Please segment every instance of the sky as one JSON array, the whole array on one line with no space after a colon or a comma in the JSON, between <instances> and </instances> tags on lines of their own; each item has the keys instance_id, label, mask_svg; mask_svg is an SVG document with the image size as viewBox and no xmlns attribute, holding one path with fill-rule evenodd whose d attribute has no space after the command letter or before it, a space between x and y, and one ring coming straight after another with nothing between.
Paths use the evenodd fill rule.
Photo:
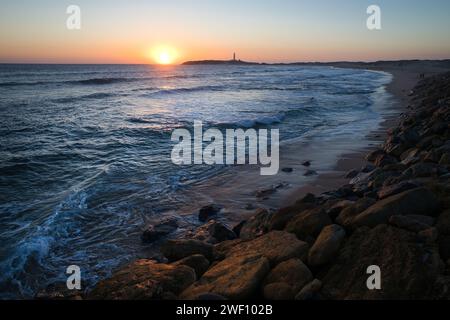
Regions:
<instances>
[{"instance_id":1,"label":"sky","mask_svg":"<svg viewBox=\"0 0 450 320\"><path fill-rule=\"evenodd\" d=\"M263 62L330 61L363 61L409 59L441 59L450 58L450 1L446 0L276 0L60 0L2 0L0 4L0 63L157 63L162 53L172 64L189 60L212 59L231 59L234 51L241 60ZM366 27L367 7L374 4L381 8L381 30L370 30ZM81 30L69 30L66 26L67 15L66 10L69 5L78 5L81 10Z\"/></svg>"}]
</instances>

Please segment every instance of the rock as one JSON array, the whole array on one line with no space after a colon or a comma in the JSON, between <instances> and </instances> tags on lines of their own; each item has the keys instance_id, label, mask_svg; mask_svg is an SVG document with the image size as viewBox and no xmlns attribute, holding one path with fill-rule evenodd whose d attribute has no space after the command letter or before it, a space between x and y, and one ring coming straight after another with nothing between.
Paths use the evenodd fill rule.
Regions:
<instances>
[{"instance_id":1,"label":"rock","mask_svg":"<svg viewBox=\"0 0 450 320\"><path fill-rule=\"evenodd\" d=\"M434 221L433 217L414 215L395 215L390 217L389 223L400 228L413 232L419 232L425 230L429 228L433 225Z\"/></svg>"},{"instance_id":2,"label":"rock","mask_svg":"<svg viewBox=\"0 0 450 320\"><path fill-rule=\"evenodd\" d=\"M282 168L281 171L287 173L292 173L293 172L293 168L287 167L286 168Z\"/></svg>"},{"instance_id":3,"label":"rock","mask_svg":"<svg viewBox=\"0 0 450 320\"><path fill-rule=\"evenodd\" d=\"M350 171L345 175L345 178L349 179L353 179L355 177L359 174L359 171L355 169L354 169Z\"/></svg>"},{"instance_id":4,"label":"rock","mask_svg":"<svg viewBox=\"0 0 450 320\"><path fill-rule=\"evenodd\" d=\"M313 279L313 275L306 265L299 259L290 259L279 264L268 274L264 281L265 286L269 284L276 283L284 283L290 287L292 294L288 299L293 299L296 293L304 287L308 283Z\"/></svg>"},{"instance_id":5,"label":"rock","mask_svg":"<svg viewBox=\"0 0 450 320\"><path fill-rule=\"evenodd\" d=\"M199 254L204 255L207 259L211 259L213 256L213 245L197 240L187 239L189 240L169 240L161 247L161 251L166 258L170 261L177 261L192 255Z\"/></svg>"},{"instance_id":6,"label":"rock","mask_svg":"<svg viewBox=\"0 0 450 320\"><path fill-rule=\"evenodd\" d=\"M404 164L400 163L393 163L395 164L390 164L383 167L383 170L388 171L397 171L402 172L408 168L408 166Z\"/></svg>"},{"instance_id":7,"label":"rock","mask_svg":"<svg viewBox=\"0 0 450 320\"><path fill-rule=\"evenodd\" d=\"M215 204L211 204L203 207L199 210L199 214L198 215L199 221L204 222L205 222L213 216L217 215L221 210L222 208L219 206Z\"/></svg>"},{"instance_id":8,"label":"rock","mask_svg":"<svg viewBox=\"0 0 450 320\"><path fill-rule=\"evenodd\" d=\"M267 258L272 266L289 259L294 258L299 258L301 259L306 257L309 247L307 243L299 240L293 234L282 231L272 231L258 238L248 241L244 241L231 245L224 250L222 247L222 254L228 257L236 255L234 256L257 254L261 255Z\"/></svg>"},{"instance_id":9,"label":"rock","mask_svg":"<svg viewBox=\"0 0 450 320\"><path fill-rule=\"evenodd\" d=\"M436 227L438 230L440 234L446 235L450 235L450 209L448 209L444 211L438 216L436 223Z\"/></svg>"},{"instance_id":10,"label":"rock","mask_svg":"<svg viewBox=\"0 0 450 320\"><path fill-rule=\"evenodd\" d=\"M371 152L366 156L366 160L371 161L369 162L374 162L380 155L384 155L386 153L383 150L379 149L378 149Z\"/></svg>"},{"instance_id":11,"label":"rock","mask_svg":"<svg viewBox=\"0 0 450 320\"><path fill-rule=\"evenodd\" d=\"M393 156L394 157L398 157L407 149L407 145L406 145L402 143L395 143L389 142L385 145L384 149L386 153Z\"/></svg>"},{"instance_id":12,"label":"rock","mask_svg":"<svg viewBox=\"0 0 450 320\"><path fill-rule=\"evenodd\" d=\"M353 219L352 224L354 227L367 226L372 227L383 223L387 223L390 217L394 215L421 214L436 214L439 209L439 202L435 195L428 189L423 187L406 191L379 201L361 213Z\"/></svg>"},{"instance_id":13,"label":"rock","mask_svg":"<svg viewBox=\"0 0 450 320\"><path fill-rule=\"evenodd\" d=\"M419 142L421 137L417 130L413 128L403 130L399 135L400 140L402 141L409 146L415 145Z\"/></svg>"},{"instance_id":14,"label":"rock","mask_svg":"<svg viewBox=\"0 0 450 320\"><path fill-rule=\"evenodd\" d=\"M65 300L63 301L72 300L84 300L83 291L79 290L69 290L65 281L60 281L49 284L46 288L39 290L33 298L35 300Z\"/></svg>"},{"instance_id":15,"label":"rock","mask_svg":"<svg viewBox=\"0 0 450 320\"><path fill-rule=\"evenodd\" d=\"M420 152L420 150L416 148L412 149L410 149L404 152L400 157L401 161L402 159L402 164L406 165L408 166L413 164L419 162L420 158L419 156Z\"/></svg>"},{"instance_id":16,"label":"rock","mask_svg":"<svg viewBox=\"0 0 450 320\"><path fill-rule=\"evenodd\" d=\"M296 215L306 210L314 208L314 203L298 201L295 205L279 209L273 214L271 218L268 226L269 230L283 230L288 222Z\"/></svg>"},{"instance_id":17,"label":"rock","mask_svg":"<svg viewBox=\"0 0 450 320\"><path fill-rule=\"evenodd\" d=\"M397 159L387 154L382 154L378 156L377 157L374 162L374 164L378 167L384 167L384 166L397 163Z\"/></svg>"},{"instance_id":18,"label":"rock","mask_svg":"<svg viewBox=\"0 0 450 320\"><path fill-rule=\"evenodd\" d=\"M232 240L236 238L238 238L237 237L234 231L230 230L227 226L220 222L215 222L213 223L208 226L208 231L211 237L212 237L218 241L216 242L220 242L228 240Z\"/></svg>"},{"instance_id":19,"label":"rock","mask_svg":"<svg viewBox=\"0 0 450 320\"><path fill-rule=\"evenodd\" d=\"M230 240L219 243L214 245L213 248L213 261L219 260L223 260L231 249L235 246L243 242L242 240L238 238L239 239Z\"/></svg>"},{"instance_id":20,"label":"rock","mask_svg":"<svg viewBox=\"0 0 450 320\"><path fill-rule=\"evenodd\" d=\"M269 271L270 267L268 259L258 254L250 254L252 255L231 256L219 262L212 267L196 282L181 293L180 299L193 299L203 294L216 294L226 298L235 300L248 299L254 296L258 289L261 282Z\"/></svg>"},{"instance_id":21,"label":"rock","mask_svg":"<svg viewBox=\"0 0 450 320\"><path fill-rule=\"evenodd\" d=\"M310 249L308 257L308 261L309 265L313 267L320 266L326 264L332 260L337 254L344 239L346 234L344 229L338 225L331 225L324 227L311 249Z\"/></svg>"},{"instance_id":22,"label":"rock","mask_svg":"<svg viewBox=\"0 0 450 320\"><path fill-rule=\"evenodd\" d=\"M143 242L148 243L158 240L163 237L173 232L178 228L178 224L176 219L169 219L160 222L156 224L148 226L144 232L143 231L142 238L141 236Z\"/></svg>"},{"instance_id":23,"label":"rock","mask_svg":"<svg viewBox=\"0 0 450 320\"><path fill-rule=\"evenodd\" d=\"M431 162L438 163L440 159L439 156L438 151L437 153L436 149L432 149L432 150L423 153L422 158L423 162Z\"/></svg>"},{"instance_id":24,"label":"rock","mask_svg":"<svg viewBox=\"0 0 450 320\"><path fill-rule=\"evenodd\" d=\"M406 170L401 174L405 177L414 178L426 177L430 177L437 176L446 172L440 165L433 163L417 163Z\"/></svg>"},{"instance_id":25,"label":"rock","mask_svg":"<svg viewBox=\"0 0 450 320\"><path fill-rule=\"evenodd\" d=\"M318 174L316 171L312 170L307 170L304 174L304 176L313 176Z\"/></svg>"},{"instance_id":26,"label":"rock","mask_svg":"<svg viewBox=\"0 0 450 320\"><path fill-rule=\"evenodd\" d=\"M398 300L423 299L432 288L440 271L440 265L436 259L437 252L433 248L429 249L416 242L414 233L386 225L380 225L372 229L363 227L354 232L344 245L334 263L322 280L323 286L321 293L326 299L349 300L369 300L373 299L388 300ZM381 271L381 290L368 290L366 284L368 279L367 268L373 265L379 266Z\"/></svg>"},{"instance_id":27,"label":"rock","mask_svg":"<svg viewBox=\"0 0 450 320\"><path fill-rule=\"evenodd\" d=\"M389 197L403 192L409 190L419 187L420 185L419 183L412 181L403 181L399 183L394 185L382 187L382 188L378 193L378 198L380 199L384 199Z\"/></svg>"},{"instance_id":28,"label":"rock","mask_svg":"<svg viewBox=\"0 0 450 320\"><path fill-rule=\"evenodd\" d=\"M396 177L400 176L401 173L396 171L387 171L385 169L378 171L373 171L375 172L371 175L371 179L368 185L372 190L375 190L381 188L384 184L385 186L386 182Z\"/></svg>"},{"instance_id":29,"label":"rock","mask_svg":"<svg viewBox=\"0 0 450 320\"><path fill-rule=\"evenodd\" d=\"M240 238L244 240L250 240L256 238L260 236L268 231L269 224L272 214L267 210L262 208L257 210L253 216L249 219L247 221L242 227L240 231Z\"/></svg>"},{"instance_id":30,"label":"rock","mask_svg":"<svg viewBox=\"0 0 450 320\"><path fill-rule=\"evenodd\" d=\"M153 299L161 299L165 297L177 295L193 283L196 277L193 269L184 265L179 265L159 264L151 260L138 260L117 272L110 278L99 282L88 296L89 299L100 300L120 300Z\"/></svg>"},{"instance_id":31,"label":"rock","mask_svg":"<svg viewBox=\"0 0 450 320\"><path fill-rule=\"evenodd\" d=\"M307 204L305 203L311 204L315 204L317 201L317 199L315 195L311 193L308 193L305 195L300 199L296 201L296 204Z\"/></svg>"},{"instance_id":32,"label":"rock","mask_svg":"<svg viewBox=\"0 0 450 320\"><path fill-rule=\"evenodd\" d=\"M311 161L303 161L302 164L303 166L307 167L311 166Z\"/></svg>"},{"instance_id":33,"label":"rock","mask_svg":"<svg viewBox=\"0 0 450 320\"><path fill-rule=\"evenodd\" d=\"M315 279L309 283L295 296L295 300L313 300L319 292L322 287L322 283L319 279Z\"/></svg>"},{"instance_id":34,"label":"rock","mask_svg":"<svg viewBox=\"0 0 450 320\"><path fill-rule=\"evenodd\" d=\"M263 294L264 298L267 300L275 301L280 300L293 300L295 293L292 289L292 287L286 283L282 282L274 282L276 283L271 283L265 286L264 285Z\"/></svg>"},{"instance_id":35,"label":"rock","mask_svg":"<svg viewBox=\"0 0 450 320\"><path fill-rule=\"evenodd\" d=\"M368 164L364 166L361 170L362 173L369 173L375 170L376 168L377 167L371 164Z\"/></svg>"},{"instance_id":36,"label":"rock","mask_svg":"<svg viewBox=\"0 0 450 320\"><path fill-rule=\"evenodd\" d=\"M334 220L335 220L344 209L354 205L355 202L353 201L346 200L342 200L340 201L334 202L327 210L326 208L326 212L331 219Z\"/></svg>"},{"instance_id":37,"label":"rock","mask_svg":"<svg viewBox=\"0 0 450 320\"><path fill-rule=\"evenodd\" d=\"M427 244L431 244L435 243L438 239L439 233L437 229L433 227L420 231L418 234L418 238L420 242L421 241Z\"/></svg>"},{"instance_id":38,"label":"rock","mask_svg":"<svg viewBox=\"0 0 450 320\"><path fill-rule=\"evenodd\" d=\"M327 214L324 209L319 207L319 208L312 209L301 213L296 216L290 221L287 224L285 230L292 233L296 235L298 239L303 240L308 240L316 237L324 227L333 223L330 218Z\"/></svg>"},{"instance_id":39,"label":"rock","mask_svg":"<svg viewBox=\"0 0 450 320\"><path fill-rule=\"evenodd\" d=\"M275 193L278 190L274 187L269 187L271 188L257 190L255 194L257 198L265 198Z\"/></svg>"},{"instance_id":40,"label":"rock","mask_svg":"<svg viewBox=\"0 0 450 320\"><path fill-rule=\"evenodd\" d=\"M235 236L240 237L240 233L242 228L247 221L248 220L244 220L240 222L232 228L232 231L237 235Z\"/></svg>"},{"instance_id":41,"label":"rock","mask_svg":"<svg viewBox=\"0 0 450 320\"><path fill-rule=\"evenodd\" d=\"M440 257L445 261L449 259L450 259L450 236L448 235L443 234L439 234L438 238L438 242Z\"/></svg>"},{"instance_id":42,"label":"rock","mask_svg":"<svg viewBox=\"0 0 450 320\"><path fill-rule=\"evenodd\" d=\"M345 227L349 227L352 223L354 218L359 214L371 206L376 202L374 199L370 198L362 198L357 201L353 204L348 206L349 207L344 208L335 220L337 224L338 224Z\"/></svg>"},{"instance_id":43,"label":"rock","mask_svg":"<svg viewBox=\"0 0 450 320\"><path fill-rule=\"evenodd\" d=\"M355 197L357 197L357 195L354 191L353 188L355 187L351 184L347 184L347 185L342 186L338 189L331 193L331 195L338 198L350 200L354 200Z\"/></svg>"},{"instance_id":44,"label":"rock","mask_svg":"<svg viewBox=\"0 0 450 320\"><path fill-rule=\"evenodd\" d=\"M174 263L174 265L185 265L191 267L195 272L198 280L198 278L200 278L209 267L210 263L204 256L199 254L195 254L195 255L190 256L180 260Z\"/></svg>"},{"instance_id":45,"label":"rock","mask_svg":"<svg viewBox=\"0 0 450 320\"><path fill-rule=\"evenodd\" d=\"M447 152L443 154L440 159L439 162L440 165L444 165L449 166L450 164L450 153L448 152Z\"/></svg>"}]
</instances>

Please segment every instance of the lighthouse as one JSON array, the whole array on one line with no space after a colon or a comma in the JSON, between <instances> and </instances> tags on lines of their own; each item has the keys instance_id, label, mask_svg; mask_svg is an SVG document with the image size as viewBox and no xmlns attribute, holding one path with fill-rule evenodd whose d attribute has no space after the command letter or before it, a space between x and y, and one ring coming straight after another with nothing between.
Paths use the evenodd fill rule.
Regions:
<instances>
[{"instance_id":1,"label":"lighthouse","mask_svg":"<svg viewBox=\"0 0 450 320\"><path fill-rule=\"evenodd\" d=\"M233 53L233 61L236 61L236 53Z\"/></svg>"}]
</instances>

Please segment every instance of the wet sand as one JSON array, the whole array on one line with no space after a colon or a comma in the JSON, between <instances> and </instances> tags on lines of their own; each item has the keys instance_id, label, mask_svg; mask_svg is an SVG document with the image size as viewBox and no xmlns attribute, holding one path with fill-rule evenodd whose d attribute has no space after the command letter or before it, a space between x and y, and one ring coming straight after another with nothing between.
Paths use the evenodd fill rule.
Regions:
<instances>
[{"instance_id":1,"label":"wet sand","mask_svg":"<svg viewBox=\"0 0 450 320\"><path fill-rule=\"evenodd\" d=\"M402 115L408 108L410 101L410 95L413 89L420 80L422 75L426 77L435 75L450 70L443 67L437 67L431 63L426 61L422 61L409 65L404 65L401 61L397 65L377 63L373 65L362 63L359 65L356 63L352 63L347 66L340 64L336 65L339 67L358 68L369 70L380 71L390 73L393 77L392 81L386 86L386 91L392 95L393 99L392 104L392 108L381 112L384 119L377 130L372 131L367 134L367 145L356 152L349 153L345 153L339 158L333 171L324 174L320 174L315 180L289 194L284 200L286 205L293 203L299 198L308 193L312 193L317 195L337 188L348 183L350 179L345 178L346 174L351 170L363 167L369 163L365 159L366 154L375 148L373 147L380 144L385 140L389 128L394 127L400 120Z\"/></svg>"}]
</instances>

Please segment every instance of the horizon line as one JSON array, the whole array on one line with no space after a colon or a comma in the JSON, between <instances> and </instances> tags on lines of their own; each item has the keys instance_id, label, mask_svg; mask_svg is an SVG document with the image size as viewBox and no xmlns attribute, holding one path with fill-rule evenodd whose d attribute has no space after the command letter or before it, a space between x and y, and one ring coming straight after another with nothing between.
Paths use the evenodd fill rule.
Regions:
<instances>
[{"instance_id":1,"label":"horizon line","mask_svg":"<svg viewBox=\"0 0 450 320\"><path fill-rule=\"evenodd\" d=\"M345 63L363 63L370 64L368 63L391 62L402 62L425 61L445 61L450 60L450 56L449 58L435 59L428 58L422 59L419 58L415 59L397 59L389 60L391 59L383 60L347 60L325 61L304 61L282 62L257 62L251 61L241 60L238 62L247 63L252 63L255 65L278 65L301 64L322 64ZM166 65L154 63L98 63L88 62L84 63L76 62L66 62L62 63L56 62L1 62L0 60L0 65L137 65L160 66L164 66L168 67L173 66L181 66L188 62L205 62L209 61L214 62L232 62L233 60L205 59L199 60L190 60L179 63L169 64Z\"/></svg>"}]
</instances>

